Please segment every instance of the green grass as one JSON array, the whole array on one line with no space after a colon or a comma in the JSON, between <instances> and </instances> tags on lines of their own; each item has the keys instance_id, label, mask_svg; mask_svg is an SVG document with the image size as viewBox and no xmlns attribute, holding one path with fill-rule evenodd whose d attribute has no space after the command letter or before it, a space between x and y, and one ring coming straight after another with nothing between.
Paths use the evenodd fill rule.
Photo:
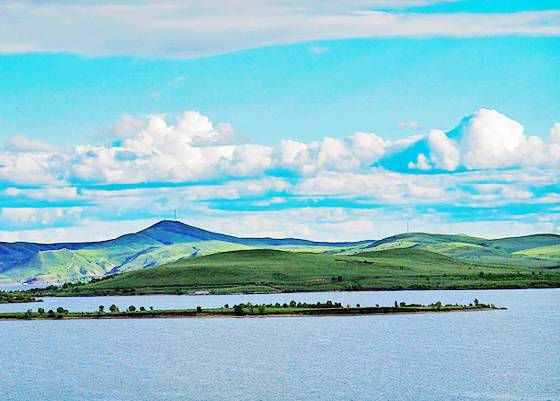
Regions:
<instances>
[{"instance_id":1,"label":"green grass","mask_svg":"<svg viewBox=\"0 0 560 401\"><path fill-rule=\"evenodd\" d=\"M560 258L560 244L556 245L552 245L526 249L514 252L513 255L521 255L533 257L549 259L550 258Z\"/></svg>"},{"instance_id":2,"label":"green grass","mask_svg":"<svg viewBox=\"0 0 560 401\"><path fill-rule=\"evenodd\" d=\"M90 284L75 286L59 291L56 295L90 295L167 293L172 294L191 293L202 291L218 294L237 293L264 293L301 291L425 289L500 288L560 287L560 270L531 266L521 267L508 264L478 263L471 260L464 260L416 248L394 248L380 251L373 251L350 255L337 255L316 253L288 252L268 249L248 250L226 252L195 258L184 259L154 268L117 275Z\"/></svg>"},{"instance_id":3,"label":"green grass","mask_svg":"<svg viewBox=\"0 0 560 401\"><path fill-rule=\"evenodd\" d=\"M205 231L176 222L161 222L145 230L109 241L71 246L63 243L61 249L46 248L36 252L34 244L2 244L3 257L0 261L0 282L61 283L73 283L136 271L147 272L138 276L124 276L110 286L109 281L80 288L84 291L129 292L180 292L210 291L216 293L247 292L264 292L322 290L424 288L497 288L557 286L557 268L560 264L560 235L546 234L492 240L468 236L419 233L400 234L377 241L332 244L265 239L242 239ZM162 266L152 275L147 271ZM367 263L360 264L360 258L367 258ZM289 252L275 254L272 250ZM23 258L21 252L28 252Z\"/></svg>"}]
</instances>

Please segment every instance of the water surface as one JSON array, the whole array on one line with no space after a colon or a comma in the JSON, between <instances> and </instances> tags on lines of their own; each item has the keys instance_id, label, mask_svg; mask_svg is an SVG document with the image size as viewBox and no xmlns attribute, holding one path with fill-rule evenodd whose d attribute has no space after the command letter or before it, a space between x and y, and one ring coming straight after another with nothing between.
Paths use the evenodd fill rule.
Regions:
<instances>
[{"instance_id":1,"label":"water surface","mask_svg":"<svg viewBox=\"0 0 560 401\"><path fill-rule=\"evenodd\" d=\"M357 292L218 296L152 296L45 299L44 308L60 306L73 310L95 310L100 305L172 307L217 306L242 302L285 302L291 300L311 302L330 300L346 304L389 305L395 301L429 303L439 300L445 303L465 303L477 296L481 301L509 307L507 311L474 312L411 315L253 318L227 319L163 319L0 322L3 351L0 357L0 386L3 400L367 400L560 400L560 309L560 289L544 290L448 291ZM39 304L0 305L0 311L36 308Z\"/></svg>"}]
</instances>

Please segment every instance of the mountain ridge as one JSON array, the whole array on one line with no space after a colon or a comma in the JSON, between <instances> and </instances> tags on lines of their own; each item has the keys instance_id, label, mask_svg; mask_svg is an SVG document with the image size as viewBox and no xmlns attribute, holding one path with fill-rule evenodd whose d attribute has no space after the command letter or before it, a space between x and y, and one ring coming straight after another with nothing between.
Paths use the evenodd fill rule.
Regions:
<instances>
[{"instance_id":1,"label":"mountain ridge","mask_svg":"<svg viewBox=\"0 0 560 401\"><path fill-rule=\"evenodd\" d=\"M368 251L413 247L464 260L482 260L486 262L513 265L525 264L539 266L552 262L560 263L560 236L552 233L490 239L481 238L458 234L403 233L376 240L341 242L315 241L295 238L241 237L206 230L174 220L161 220L144 229L106 240L90 242L36 243L24 242L0 242L0 282L30 282L51 283L86 280L129 271L145 269L172 262L182 258L192 258L227 251L273 248L283 250L338 254L350 254Z\"/></svg>"}]
</instances>

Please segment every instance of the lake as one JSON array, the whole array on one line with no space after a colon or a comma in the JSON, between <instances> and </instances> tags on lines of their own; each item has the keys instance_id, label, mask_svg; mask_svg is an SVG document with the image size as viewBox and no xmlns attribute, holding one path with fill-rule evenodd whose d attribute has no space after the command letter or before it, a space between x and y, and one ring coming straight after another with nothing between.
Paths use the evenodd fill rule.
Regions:
<instances>
[{"instance_id":1,"label":"lake","mask_svg":"<svg viewBox=\"0 0 560 401\"><path fill-rule=\"evenodd\" d=\"M409 315L308 317L104 320L0 322L0 332L3 348L0 358L0 396L2 400L167 400L412 400L416 401L465 400L560 400L560 289L533 290L353 292L214 296L148 296L69 298L46 298L44 303L0 305L0 311L63 307L75 311L89 311L114 303L123 308L133 305L160 308L210 307L243 302L266 303L297 301L312 302L331 300L345 304L390 305L396 300L411 303L430 303L440 300L445 303L468 303L476 297L483 302L509 307L507 311L471 312Z\"/></svg>"}]
</instances>

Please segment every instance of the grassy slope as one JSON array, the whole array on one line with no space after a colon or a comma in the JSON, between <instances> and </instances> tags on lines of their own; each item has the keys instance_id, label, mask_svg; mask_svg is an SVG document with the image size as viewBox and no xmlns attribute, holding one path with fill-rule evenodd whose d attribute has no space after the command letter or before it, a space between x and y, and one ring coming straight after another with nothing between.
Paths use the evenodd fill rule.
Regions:
<instances>
[{"instance_id":1,"label":"grassy slope","mask_svg":"<svg viewBox=\"0 0 560 401\"><path fill-rule=\"evenodd\" d=\"M296 253L273 250L250 250L227 252L191 259L184 259L151 269L122 274L97 282L65 290L67 294L112 294L127 293L132 289L137 293L168 293L206 291L217 293L343 290L360 289L417 289L440 288L515 288L560 286L560 271L533 267L485 264L462 260L420 249L410 248L397 248L380 251L372 251L351 256L309 253Z\"/></svg>"},{"instance_id":2,"label":"grassy slope","mask_svg":"<svg viewBox=\"0 0 560 401\"><path fill-rule=\"evenodd\" d=\"M560 264L560 252L531 252L532 248L551 247L556 250L560 249L560 236L549 234L534 235L491 240L461 235L450 235L415 233L397 235L377 242L372 245L371 250L377 250L412 247L422 249L463 260L468 260L478 263L496 265L506 265L514 267L543 267Z\"/></svg>"},{"instance_id":3,"label":"grassy slope","mask_svg":"<svg viewBox=\"0 0 560 401\"><path fill-rule=\"evenodd\" d=\"M62 249L41 251L16 269L0 273L0 280L23 280L31 278L41 281L78 281L112 274L146 269L180 260L179 264L187 269L212 269L210 281L204 281L195 270L191 275L192 282L179 282L177 288L218 288L240 284L246 292L248 283L253 282L253 291L270 291L312 287L330 289L345 289L356 287L376 288L383 286L390 288L418 286L424 288L428 281L433 288L443 285L480 285L465 279L474 268L492 269L497 266L503 272L532 273L531 269L560 266L560 236L549 234L491 240L461 235L446 235L419 233L409 233L392 236L380 241L342 246L311 245L294 241L290 244L272 246L273 240L259 239L256 246L250 239L234 242L235 238L191 228L185 229L184 225L166 223L135 234L126 235L115 240L94 244L82 249ZM340 271L345 264L357 263L351 256L365 253L378 270L364 269L366 265ZM199 261L185 259L237 250L255 250L248 261L242 261L241 254L233 253ZM271 256L255 248L291 251L302 255ZM445 275L463 275L461 280L439 282L437 277ZM231 264L238 273L228 273L229 281L223 281L223 267ZM332 276L343 276L343 282L332 282ZM425 282L411 282L413 276L421 276ZM180 240L185 242L167 244L173 240ZM461 268L449 271L450 266L458 266ZM323 253L326 255L308 255L311 253ZM385 268L394 268L390 273ZM423 250L430 253L416 253Z\"/></svg>"}]
</instances>

